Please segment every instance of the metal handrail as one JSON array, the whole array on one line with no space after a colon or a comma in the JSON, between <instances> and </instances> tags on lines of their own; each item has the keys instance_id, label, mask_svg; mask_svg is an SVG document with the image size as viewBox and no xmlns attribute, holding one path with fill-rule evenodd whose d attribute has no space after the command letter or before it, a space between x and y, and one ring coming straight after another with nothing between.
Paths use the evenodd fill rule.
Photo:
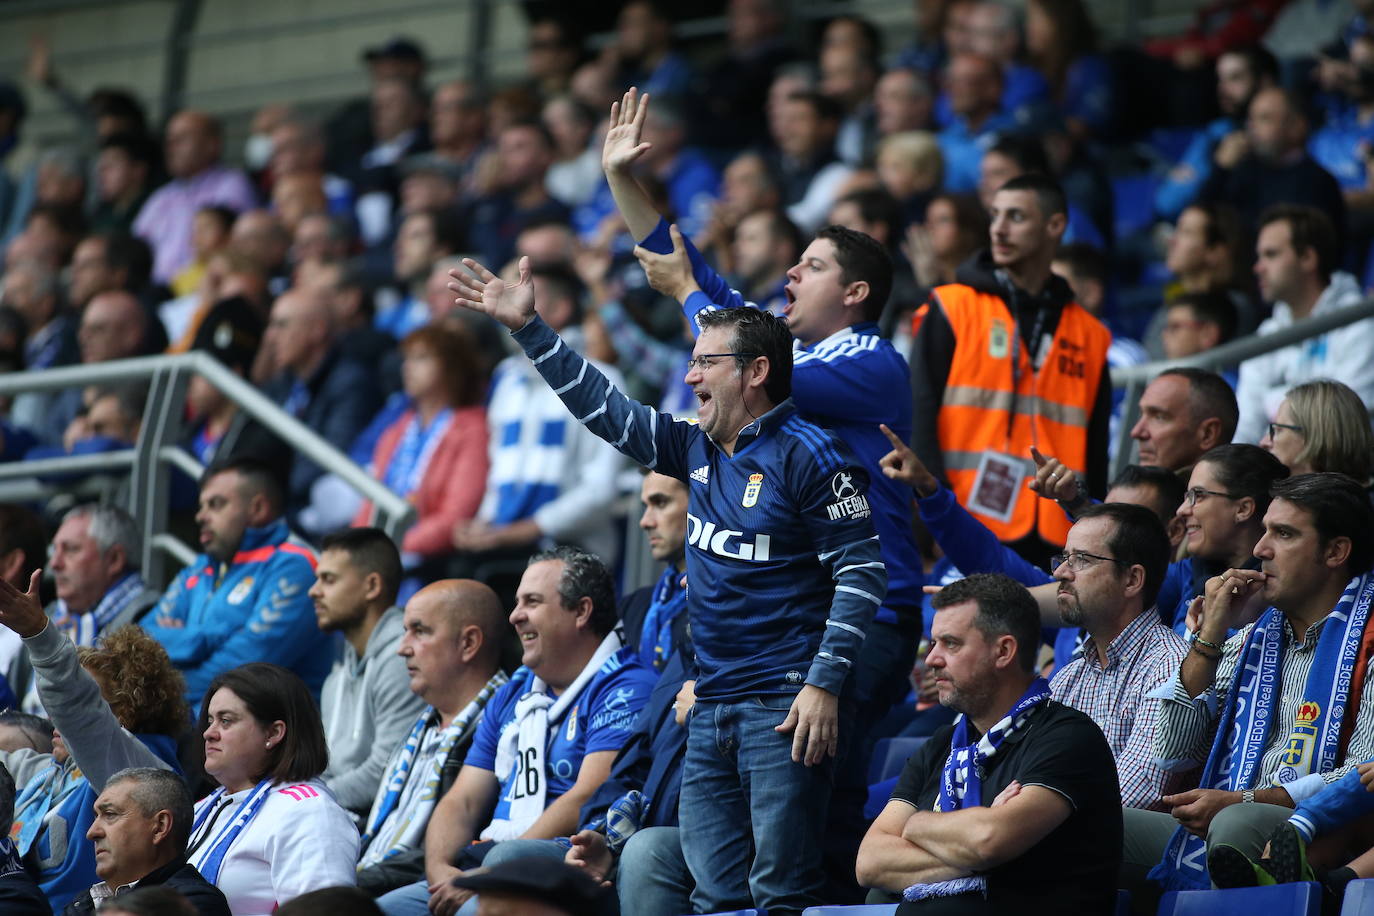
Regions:
<instances>
[{"instance_id":1,"label":"metal handrail","mask_svg":"<svg viewBox=\"0 0 1374 916\"><path fill-rule=\"evenodd\" d=\"M162 576L164 553L184 564L196 552L165 532L170 467L196 477L204 467L181 447L186 384L196 374L210 382L246 415L292 446L295 452L340 477L373 504L373 522L397 542L414 518L414 506L364 471L344 453L208 354L193 353L153 356L38 371L0 375L0 396L94 385L148 382L150 389L138 443L134 448L95 455L65 456L0 465L0 481L68 473L130 473L131 485L128 508L143 530L145 577L156 583Z\"/></svg>"},{"instance_id":2,"label":"metal handrail","mask_svg":"<svg viewBox=\"0 0 1374 916\"><path fill-rule=\"evenodd\" d=\"M1138 400L1146 384L1165 369L1189 367L1213 370L1236 365L1246 360L1264 355L1374 316L1374 297L1357 304L1306 318L1287 327L1264 335L1253 334L1188 357L1160 360L1134 366L1111 369L1111 382L1114 389L1125 389L1112 472L1114 478L1128 464L1132 451L1130 433L1139 415Z\"/></svg>"}]
</instances>

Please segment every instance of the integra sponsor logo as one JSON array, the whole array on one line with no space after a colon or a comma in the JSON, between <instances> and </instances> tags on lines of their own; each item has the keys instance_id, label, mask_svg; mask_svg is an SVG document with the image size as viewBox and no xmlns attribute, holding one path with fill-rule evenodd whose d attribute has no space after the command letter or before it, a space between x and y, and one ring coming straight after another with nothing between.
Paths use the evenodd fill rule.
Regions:
<instances>
[{"instance_id":1,"label":"integra sponsor logo","mask_svg":"<svg viewBox=\"0 0 1374 916\"><path fill-rule=\"evenodd\" d=\"M826 509L829 520L834 521L846 517L853 519L862 519L871 515L871 509L865 495L860 494L851 473L842 471L835 474L831 481L831 489L838 501L827 506Z\"/></svg>"},{"instance_id":2,"label":"integra sponsor logo","mask_svg":"<svg viewBox=\"0 0 1374 916\"><path fill-rule=\"evenodd\" d=\"M725 558L765 562L770 559L771 536L766 534L755 534L752 541L745 540L745 535L742 531L720 528L713 522L705 522L689 513L687 517L689 526L688 544Z\"/></svg>"}]
</instances>

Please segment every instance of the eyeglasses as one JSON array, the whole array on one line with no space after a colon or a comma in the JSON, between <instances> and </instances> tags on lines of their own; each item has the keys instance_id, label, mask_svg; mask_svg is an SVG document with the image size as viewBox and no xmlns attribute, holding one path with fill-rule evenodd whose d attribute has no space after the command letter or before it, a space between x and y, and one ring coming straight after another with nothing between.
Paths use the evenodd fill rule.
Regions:
<instances>
[{"instance_id":1,"label":"eyeglasses","mask_svg":"<svg viewBox=\"0 0 1374 916\"><path fill-rule=\"evenodd\" d=\"M1271 440L1276 438L1278 429L1284 429L1291 430L1297 432L1301 432L1305 430L1304 426L1289 424L1283 424L1275 422L1268 423L1268 433Z\"/></svg>"},{"instance_id":2,"label":"eyeglasses","mask_svg":"<svg viewBox=\"0 0 1374 916\"><path fill-rule=\"evenodd\" d=\"M1055 570L1066 563L1072 572L1080 572L1092 566L1096 562L1108 562L1125 565L1125 561L1116 558L1098 555L1080 551L1076 551L1066 554L1057 554L1051 557L1050 564L1051 571Z\"/></svg>"},{"instance_id":3,"label":"eyeglasses","mask_svg":"<svg viewBox=\"0 0 1374 916\"><path fill-rule=\"evenodd\" d=\"M715 360L730 357L735 357L751 359L758 357L754 354L739 352L729 352L725 353L703 354L687 361L688 370L697 369L704 372L715 364Z\"/></svg>"},{"instance_id":4,"label":"eyeglasses","mask_svg":"<svg viewBox=\"0 0 1374 916\"><path fill-rule=\"evenodd\" d=\"M1194 506L1208 496L1216 496L1228 499L1235 500L1243 498L1239 496L1219 491L1215 491L1200 487L1193 487L1186 490L1184 496L1186 503L1190 506Z\"/></svg>"}]
</instances>

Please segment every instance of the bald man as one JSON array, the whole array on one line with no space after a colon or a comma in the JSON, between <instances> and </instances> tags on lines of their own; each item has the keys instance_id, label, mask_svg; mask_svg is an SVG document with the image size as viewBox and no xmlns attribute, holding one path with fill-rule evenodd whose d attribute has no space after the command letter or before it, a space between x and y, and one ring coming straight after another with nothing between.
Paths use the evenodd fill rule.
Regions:
<instances>
[{"instance_id":1,"label":"bald man","mask_svg":"<svg viewBox=\"0 0 1374 916\"><path fill-rule=\"evenodd\" d=\"M165 284L192 260L191 243L193 215L203 207L219 204L240 212L256 205L256 196L248 179L239 171L225 167L220 161L223 143L222 128L218 121L206 113L188 110L176 114L167 125L164 141L166 167L173 179L150 195L134 222L133 232L147 241L154 251L153 277L159 283Z\"/></svg>"},{"instance_id":2,"label":"bald man","mask_svg":"<svg viewBox=\"0 0 1374 916\"><path fill-rule=\"evenodd\" d=\"M335 344L337 336L327 298L317 289L295 288L279 296L272 308L263 344L278 374L264 386L264 392L286 410L345 453L380 407L379 391L374 371L342 355ZM324 472L314 463L298 454L292 460L287 489L287 509L293 515L310 502L310 487Z\"/></svg>"},{"instance_id":3,"label":"bald man","mask_svg":"<svg viewBox=\"0 0 1374 916\"><path fill-rule=\"evenodd\" d=\"M82 315L78 331L78 341L83 363L96 363L141 355L146 333L147 312L135 296L123 290L114 290L98 294L92 298Z\"/></svg>"},{"instance_id":4,"label":"bald man","mask_svg":"<svg viewBox=\"0 0 1374 916\"><path fill-rule=\"evenodd\" d=\"M375 896L424 878L423 845L425 829L437 799L443 796L455 780L488 700L508 678L499 669L500 644L508 622L495 592L475 580L439 580L416 593L404 608L404 632L397 652L405 661L412 691L428 704L387 766L385 776L367 820L358 872L358 885Z\"/></svg>"}]
</instances>

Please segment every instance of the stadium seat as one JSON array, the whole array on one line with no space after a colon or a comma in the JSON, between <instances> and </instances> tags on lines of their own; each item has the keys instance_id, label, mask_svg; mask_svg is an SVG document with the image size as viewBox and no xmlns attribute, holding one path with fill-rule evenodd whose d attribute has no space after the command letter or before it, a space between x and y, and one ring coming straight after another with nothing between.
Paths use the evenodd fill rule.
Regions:
<instances>
[{"instance_id":1,"label":"stadium seat","mask_svg":"<svg viewBox=\"0 0 1374 916\"><path fill-rule=\"evenodd\" d=\"M1114 916L1130 916L1131 910L1131 895L1129 891L1119 889L1117 892L1117 901Z\"/></svg>"},{"instance_id":2,"label":"stadium seat","mask_svg":"<svg viewBox=\"0 0 1374 916\"><path fill-rule=\"evenodd\" d=\"M1348 884L1344 898L1341 912L1342 916L1374 916L1374 879L1353 880Z\"/></svg>"},{"instance_id":3,"label":"stadium seat","mask_svg":"<svg viewBox=\"0 0 1374 916\"><path fill-rule=\"evenodd\" d=\"M927 738L921 737L892 737L878 740L875 744L871 759L867 783L871 785L899 776L907 760Z\"/></svg>"},{"instance_id":4,"label":"stadium seat","mask_svg":"<svg viewBox=\"0 0 1374 916\"><path fill-rule=\"evenodd\" d=\"M1111 182L1114 210L1114 234L1117 239L1123 239L1150 227L1154 220L1154 195L1160 179L1147 173L1114 177Z\"/></svg>"},{"instance_id":5,"label":"stadium seat","mask_svg":"<svg viewBox=\"0 0 1374 916\"><path fill-rule=\"evenodd\" d=\"M1258 912L1269 916L1319 916L1321 909L1321 892L1316 882L1299 882L1286 884L1239 889L1171 892L1164 895L1159 907L1158 916L1252 916Z\"/></svg>"},{"instance_id":6,"label":"stadium seat","mask_svg":"<svg viewBox=\"0 0 1374 916\"><path fill-rule=\"evenodd\" d=\"M811 907L804 910L802 916L889 916L896 913L898 904L853 905L847 906L825 906Z\"/></svg>"},{"instance_id":7,"label":"stadium seat","mask_svg":"<svg viewBox=\"0 0 1374 916\"><path fill-rule=\"evenodd\" d=\"M767 910L763 909L748 909L710 914L705 914L705 916L767 916Z\"/></svg>"}]
</instances>

